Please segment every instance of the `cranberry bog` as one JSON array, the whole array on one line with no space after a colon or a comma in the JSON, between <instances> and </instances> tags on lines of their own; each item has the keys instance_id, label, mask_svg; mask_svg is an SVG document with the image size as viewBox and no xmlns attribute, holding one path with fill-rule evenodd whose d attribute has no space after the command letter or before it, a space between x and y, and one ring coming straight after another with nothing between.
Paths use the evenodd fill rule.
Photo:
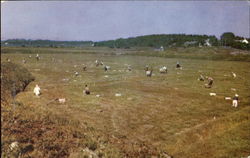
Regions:
<instances>
[{"instance_id":1,"label":"cranberry bog","mask_svg":"<svg viewBox=\"0 0 250 158\"><path fill-rule=\"evenodd\" d=\"M22 115L22 120L32 121L31 128L27 129L20 124L12 125L22 128L22 137L37 137L39 132L33 134L32 127L42 128L51 132L44 132L42 139L34 139L30 144L40 143L40 145L34 145L34 149L24 153L23 156L40 157L80 157L92 155L98 157L166 157L170 156L183 158L188 157L196 158L203 157L245 157L250 156L250 62L201 59L195 59L158 57L134 54L128 51L103 49L94 50L90 49L85 50L65 48L10 48L7 53L1 54L1 61L5 61L8 57L12 62L21 65L27 69L35 78L24 90L16 95L14 100L20 104L13 112ZM199 81L197 77L201 75L213 77L214 81L212 88L205 88L204 84L208 81ZM5 150L17 138L19 134L8 134L9 139L1 143ZM225 100L225 97L233 97L237 93L239 97L239 105L236 109L232 107L232 100ZM147 77L144 70L145 64L154 70L151 77ZM41 95L38 97L33 94L33 89L37 83L41 89ZM96 66L95 60L103 61L104 65L111 66L106 73L102 65ZM164 74L159 73L159 68L164 66L168 67L168 72ZM90 95L84 95L83 91L86 84L90 87ZM49 153L47 146L52 144L43 144L43 142L53 142L52 148ZM57 98L65 98L65 103L58 103ZM178 60L183 69L175 69ZM38 62L35 57L38 52L41 58ZM46 119L49 123L35 123ZM84 65L87 65L86 71L82 70ZM62 133L63 137L58 136L58 131ZM232 71L238 76L233 78ZM28 62L22 63L23 57ZM76 141L72 135L79 137ZM209 93L217 93L210 97ZM132 71L128 70L130 64ZM75 75L76 71L80 75Z\"/></svg>"}]
</instances>

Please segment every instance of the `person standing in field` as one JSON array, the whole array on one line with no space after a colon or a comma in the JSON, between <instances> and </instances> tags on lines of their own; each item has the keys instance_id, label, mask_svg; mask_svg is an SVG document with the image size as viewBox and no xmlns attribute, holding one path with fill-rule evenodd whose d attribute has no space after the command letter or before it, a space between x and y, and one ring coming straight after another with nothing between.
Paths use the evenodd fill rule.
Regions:
<instances>
[{"instance_id":1,"label":"person standing in field","mask_svg":"<svg viewBox=\"0 0 250 158\"><path fill-rule=\"evenodd\" d=\"M85 89L84 92L87 96L88 94L89 96L90 92L88 85L85 85Z\"/></svg>"},{"instance_id":2,"label":"person standing in field","mask_svg":"<svg viewBox=\"0 0 250 158\"><path fill-rule=\"evenodd\" d=\"M26 62L25 58L24 57L22 61L24 65Z\"/></svg>"},{"instance_id":3,"label":"person standing in field","mask_svg":"<svg viewBox=\"0 0 250 158\"><path fill-rule=\"evenodd\" d=\"M104 66L104 70L105 72L108 71L108 70L107 66Z\"/></svg>"},{"instance_id":4,"label":"person standing in field","mask_svg":"<svg viewBox=\"0 0 250 158\"><path fill-rule=\"evenodd\" d=\"M83 71L86 71L87 67L86 65L83 65Z\"/></svg>"},{"instance_id":5,"label":"person standing in field","mask_svg":"<svg viewBox=\"0 0 250 158\"><path fill-rule=\"evenodd\" d=\"M236 108L238 105L239 95L238 94L234 94L236 95L233 97L232 106Z\"/></svg>"},{"instance_id":6,"label":"person standing in field","mask_svg":"<svg viewBox=\"0 0 250 158\"><path fill-rule=\"evenodd\" d=\"M39 61L40 57L38 53L36 56L37 61Z\"/></svg>"},{"instance_id":7,"label":"person standing in field","mask_svg":"<svg viewBox=\"0 0 250 158\"><path fill-rule=\"evenodd\" d=\"M40 90L41 90L39 86L37 85L36 85L33 91L36 96L39 96L41 94Z\"/></svg>"},{"instance_id":8,"label":"person standing in field","mask_svg":"<svg viewBox=\"0 0 250 158\"><path fill-rule=\"evenodd\" d=\"M95 61L96 67L98 67L100 63L99 62L98 60Z\"/></svg>"}]
</instances>

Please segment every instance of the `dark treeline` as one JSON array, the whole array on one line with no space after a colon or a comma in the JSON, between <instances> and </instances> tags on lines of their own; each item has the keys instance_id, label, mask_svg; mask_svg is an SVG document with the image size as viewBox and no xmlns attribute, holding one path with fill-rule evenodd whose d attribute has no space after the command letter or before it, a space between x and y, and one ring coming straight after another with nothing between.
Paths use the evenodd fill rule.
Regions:
<instances>
[{"instance_id":1,"label":"dark treeline","mask_svg":"<svg viewBox=\"0 0 250 158\"><path fill-rule=\"evenodd\" d=\"M127 49L133 47L149 47L157 49L161 47L167 48L174 47L188 47L193 46L191 47L200 46L198 47L207 46L222 46L231 47L235 48L240 49L250 50L249 38L244 41L243 37L236 36L230 32L226 32L221 35L220 39L218 39L214 36L202 35L197 35L175 34L165 34L149 35L127 38L121 38L114 40L102 41L98 42L88 41L62 41L40 40L33 40L17 39L13 39L4 41L0 41L2 46L11 46L34 47L78 47L93 46L97 47L101 46L103 47L118 48L123 48Z\"/></svg>"},{"instance_id":2,"label":"dark treeline","mask_svg":"<svg viewBox=\"0 0 250 158\"><path fill-rule=\"evenodd\" d=\"M116 40L103 41L95 43L95 46L106 46L112 48L121 48L140 47L148 47L159 48L162 46L165 48L176 47L180 47L201 46L199 47L206 46L225 46L240 49L250 50L250 45L249 43L245 43L243 42L244 38L242 37L236 36L232 33L231 32L227 32L222 34L220 39L218 39L214 36L202 35L196 35L176 34L172 34L164 35L166 34L156 35L151 35L141 36L130 38L125 39L121 38ZM249 37L248 39L244 39L248 41L250 41Z\"/></svg>"},{"instance_id":3,"label":"dark treeline","mask_svg":"<svg viewBox=\"0 0 250 158\"><path fill-rule=\"evenodd\" d=\"M199 35L194 35L176 34L172 34L164 35L166 34L162 34L160 35L151 35L141 36L130 38L124 39L122 38L115 40L104 41L95 43L95 46L107 46L113 48L113 47L118 48L140 47L149 47L160 48L161 46L166 47L174 47L193 46L205 45L207 40L212 45L216 46L218 45L218 41L216 37L215 36Z\"/></svg>"},{"instance_id":4,"label":"dark treeline","mask_svg":"<svg viewBox=\"0 0 250 158\"><path fill-rule=\"evenodd\" d=\"M250 38L246 39L242 37L238 36L236 36L231 32L226 32L221 35L220 45L221 44L223 46L227 46L239 49L250 50L250 43L247 42L250 42Z\"/></svg>"},{"instance_id":5,"label":"dark treeline","mask_svg":"<svg viewBox=\"0 0 250 158\"><path fill-rule=\"evenodd\" d=\"M79 47L90 46L94 43L91 41L62 41L44 40L34 40L16 39L11 39L9 40L1 41L1 45L4 46L12 46L29 47Z\"/></svg>"}]
</instances>

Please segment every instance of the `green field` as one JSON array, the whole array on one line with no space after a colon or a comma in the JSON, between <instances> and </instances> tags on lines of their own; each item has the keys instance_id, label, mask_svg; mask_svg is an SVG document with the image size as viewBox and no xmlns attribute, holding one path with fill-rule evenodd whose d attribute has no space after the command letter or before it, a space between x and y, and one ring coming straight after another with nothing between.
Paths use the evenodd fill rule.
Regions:
<instances>
[{"instance_id":1,"label":"green field","mask_svg":"<svg viewBox=\"0 0 250 158\"><path fill-rule=\"evenodd\" d=\"M53 115L60 116L61 120L72 122L80 122L93 128L101 137L111 137L117 141L109 142L119 155L114 153L113 157L126 157L122 154L139 149L130 144L143 143L148 147L177 158L224 157L245 157L250 156L250 62L242 61L227 61L222 58L212 54L199 54L201 59L187 59L189 55L184 52L175 56L162 55L162 57L154 57L153 52L145 52L148 56L132 51L102 49L89 50L41 48L13 48L1 55L1 62L10 57L11 62L21 64L31 72L36 79L26 87L24 92L18 94L15 99L20 102L39 111L47 111L53 119ZM197 80L200 74L213 77L214 81L213 87L209 89L204 88L206 81L202 82ZM225 100L224 97L233 97L235 93L239 94L239 108L233 108L230 100ZM95 67L95 59L102 61L112 68L106 73L102 66ZM147 78L143 69L146 64L153 68L153 76ZM40 86L42 93L40 97L34 96L33 89L36 84ZM240 60L243 54L232 55L223 53L230 60ZM91 95L87 96L83 94L85 84L89 84ZM163 66L168 66L168 74L160 74L158 69ZM56 98L66 98L66 104L61 104L52 100ZM175 65L178 60L183 67L182 71L175 69ZM35 53L40 53L41 60L36 62ZM87 71L82 70L83 64L87 65ZM131 65L132 71L127 71L127 65ZM233 78L231 72L237 73L237 77ZM21 63L23 58L27 60L26 64ZM121 97L116 97L115 93L121 93ZM126 52L124 55L114 55L114 54ZM71 128L81 128L79 124ZM216 93L216 96L210 96L209 93ZM74 75L75 71L79 72L79 76ZM139 154L133 157L144 157ZM76 157L73 152L70 157ZM249 54L244 56L249 59Z\"/></svg>"}]
</instances>

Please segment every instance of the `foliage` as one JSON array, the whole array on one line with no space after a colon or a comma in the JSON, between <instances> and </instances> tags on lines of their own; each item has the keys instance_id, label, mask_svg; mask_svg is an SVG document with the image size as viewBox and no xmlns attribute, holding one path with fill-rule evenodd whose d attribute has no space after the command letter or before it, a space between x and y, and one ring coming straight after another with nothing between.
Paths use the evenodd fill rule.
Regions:
<instances>
[{"instance_id":1,"label":"foliage","mask_svg":"<svg viewBox=\"0 0 250 158\"><path fill-rule=\"evenodd\" d=\"M226 32L222 34L221 37L221 44L224 46L228 46L239 49L250 50L250 44L244 43L241 41L245 38L237 36L236 36L231 32ZM250 39L247 40L250 41Z\"/></svg>"},{"instance_id":2,"label":"foliage","mask_svg":"<svg viewBox=\"0 0 250 158\"><path fill-rule=\"evenodd\" d=\"M230 46L234 43L235 35L231 32L225 32L227 33L223 33L221 36L221 40L222 44L226 46Z\"/></svg>"},{"instance_id":3,"label":"foliage","mask_svg":"<svg viewBox=\"0 0 250 158\"><path fill-rule=\"evenodd\" d=\"M198 46L199 44L204 45L205 41L209 39L212 45L218 45L218 41L216 37L215 36L199 35L195 35L175 34L167 34L169 35L164 34L161 34L157 35L152 35L140 36L126 39L120 38L116 40L103 41L95 43L95 46L107 46L111 48L120 48L139 47L149 47L160 48L161 46L168 47L180 47L187 46L187 42L191 42L194 43L189 45L194 46Z\"/></svg>"},{"instance_id":4,"label":"foliage","mask_svg":"<svg viewBox=\"0 0 250 158\"><path fill-rule=\"evenodd\" d=\"M132 47L148 47L157 49L163 46L164 48L179 47L189 47L206 46L206 40L213 46L227 46L239 49L243 49L248 50L250 49L250 45L240 42L244 37L235 36L232 32L226 32L221 35L221 39L219 40L214 36L205 35L201 35L171 34L157 34L140 36L127 38L121 38L114 40L101 41L97 42L89 41L63 41L41 40L33 40L17 39L13 39L1 41L1 45L4 46L30 47L48 47L52 48L77 47L90 47L94 46L98 47L121 48L129 49Z\"/></svg>"},{"instance_id":5,"label":"foliage","mask_svg":"<svg viewBox=\"0 0 250 158\"><path fill-rule=\"evenodd\" d=\"M15 96L18 92L23 91L28 84L35 79L34 78L31 74L30 74L28 70L21 66L10 62L5 62L1 64L1 103L3 103L7 102L9 99L10 98ZM4 104L0 104L2 105Z\"/></svg>"},{"instance_id":6,"label":"foliage","mask_svg":"<svg viewBox=\"0 0 250 158\"><path fill-rule=\"evenodd\" d=\"M62 41L44 40L35 40L17 39L8 39L10 40L1 41L1 45L3 46L7 45L8 46L13 46L30 47L55 47L53 48L62 47L75 47L92 46L90 45L94 42L90 41Z\"/></svg>"}]
</instances>

